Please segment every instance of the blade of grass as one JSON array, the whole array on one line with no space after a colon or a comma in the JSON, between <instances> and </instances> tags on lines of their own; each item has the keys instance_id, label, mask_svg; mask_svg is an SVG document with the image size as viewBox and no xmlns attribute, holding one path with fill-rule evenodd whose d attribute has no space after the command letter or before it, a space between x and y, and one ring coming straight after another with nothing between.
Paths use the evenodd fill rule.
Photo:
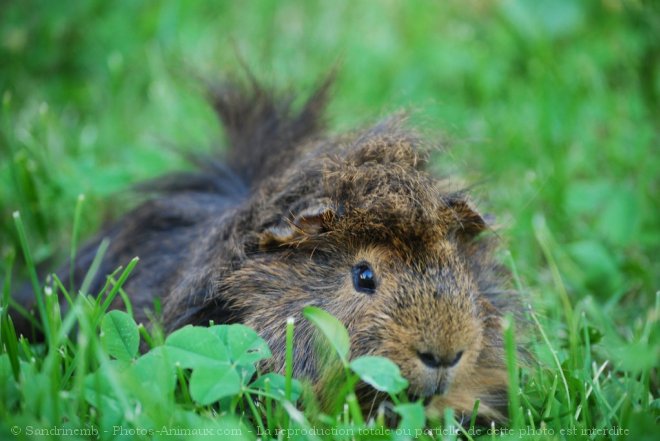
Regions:
<instances>
[{"instance_id":1,"label":"blade of grass","mask_svg":"<svg viewBox=\"0 0 660 441\"><path fill-rule=\"evenodd\" d=\"M74 390L77 391L76 398L76 405L79 415L84 415L88 413L89 406L85 398L85 378L88 372L92 370L93 366L88 366L89 342L89 336L83 332L79 332L77 338L77 349L71 366L75 369ZM77 304L73 306L75 316L78 317L78 323L80 320L80 315L83 314L81 304ZM82 302L82 296L79 301Z\"/></svg>"},{"instance_id":2,"label":"blade of grass","mask_svg":"<svg viewBox=\"0 0 660 441\"><path fill-rule=\"evenodd\" d=\"M146 343L150 349L154 348L155 346L154 342L151 336L145 327L142 323L138 323L138 330L142 338Z\"/></svg>"},{"instance_id":3,"label":"blade of grass","mask_svg":"<svg viewBox=\"0 0 660 441\"><path fill-rule=\"evenodd\" d=\"M289 317L286 322L286 343L285 366L285 396L288 401L291 401L292 391L293 365L293 353L294 323L295 321L293 317Z\"/></svg>"},{"instance_id":4,"label":"blade of grass","mask_svg":"<svg viewBox=\"0 0 660 441\"><path fill-rule=\"evenodd\" d=\"M14 221L22 251L28 272L30 281L32 285L36 301L46 340L50 345L54 337L51 332L40 283L39 283L35 265L30 251L28 245L25 230L21 218L20 213L17 211L13 213Z\"/></svg>"},{"instance_id":5,"label":"blade of grass","mask_svg":"<svg viewBox=\"0 0 660 441\"><path fill-rule=\"evenodd\" d=\"M123 302L127 313L132 317L134 317L132 303L129 296L128 295L123 288L124 287L120 287L119 290L119 294L122 299Z\"/></svg>"},{"instance_id":6,"label":"blade of grass","mask_svg":"<svg viewBox=\"0 0 660 441\"><path fill-rule=\"evenodd\" d=\"M564 311L565 321L568 327L568 334L570 351L571 355L570 360L571 364L575 369L579 368L578 362L579 360L577 334L578 336L577 324L571 302L553 253L553 241L551 233L546 224L544 216L536 215L533 221L534 232L551 272L554 285L559 295Z\"/></svg>"},{"instance_id":7,"label":"blade of grass","mask_svg":"<svg viewBox=\"0 0 660 441\"><path fill-rule=\"evenodd\" d=\"M542 416L542 420L547 420L549 417L552 410L553 400L555 399L556 391L558 384L558 375L554 375L553 382L550 391L547 395L546 403L544 412Z\"/></svg>"},{"instance_id":8,"label":"blade of grass","mask_svg":"<svg viewBox=\"0 0 660 441\"><path fill-rule=\"evenodd\" d=\"M566 397L566 403L569 410L573 409L571 407L572 402L568 382L566 378L556 352L547 336L534 312L530 308L530 315L535 323L540 332L545 344L546 344L554 361L564 386Z\"/></svg>"},{"instance_id":9,"label":"blade of grass","mask_svg":"<svg viewBox=\"0 0 660 441\"><path fill-rule=\"evenodd\" d=\"M102 305L101 310L103 312L107 311L115 297L118 294L119 290L123 285L139 261L139 257L134 257L129 263L120 276L116 283L115 282L112 289L111 289Z\"/></svg>"},{"instance_id":10,"label":"blade of grass","mask_svg":"<svg viewBox=\"0 0 660 441\"><path fill-rule=\"evenodd\" d=\"M43 289L44 297L45 309L48 316L48 321L50 325L50 330L53 336L58 336L61 325L61 314L59 306L59 300L56 289L54 290L52 285L52 280L47 280L47 282Z\"/></svg>"},{"instance_id":11,"label":"blade of grass","mask_svg":"<svg viewBox=\"0 0 660 441\"><path fill-rule=\"evenodd\" d=\"M515 323L512 316L508 315L503 320L505 352L507 365L508 377L509 409L509 417L511 421L510 426L516 429L522 427L522 417L520 414L520 390L518 376L517 355L517 347L515 339Z\"/></svg>"},{"instance_id":12,"label":"blade of grass","mask_svg":"<svg viewBox=\"0 0 660 441\"><path fill-rule=\"evenodd\" d=\"M252 415L257 423L258 429L261 433L266 433L266 432L262 417L255 405L252 398L249 393L245 392L245 399L250 409Z\"/></svg>"},{"instance_id":13,"label":"blade of grass","mask_svg":"<svg viewBox=\"0 0 660 441\"><path fill-rule=\"evenodd\" d=\"M15 380L19 382L20 370L20 365L18 355L18 349L17 338L14 325L10 316L6 314L6 311L2 311L2 316L0 326L1 339L0 340L4 350L7 353Z\"/></svg>"},{"instance_id":14,"label":"blade of grass","mask_svg":"<svg viewBox=\"0 0 660 441\"><path fill-rule=\"evenodd\" d=\"M12 279L12 272L15 258L15 254L12 249L8 254L5 260L5 275L3 279L2 288L2 302L0 303L0 307L4 307L7 311L10 304L11 293L10 295Z\"/></svg>"},{"instance_id":15,"label":"blade of grass","mask_svg":"<svg viewBox=\"0 0 660 441\"><path fill-rule=\"evenodd\" d=\"M347 403L349 408L352 419L353 425L356 425L360 427L364 426L364 420L360 406L355 393L350 393L346 398Z\"/></svg>"},{"instance_id":16,"label":"blade of grass","mask_svg":"<svg viewBox=\"0 0 660 441\"><path fill-rule=\"evenodd\" d=\"M273 400L268 396L264 396L264 404L266 416L266 423L269 430L275 430L275 423L273 419L273 411L272 406ZM264 383L264 387L266 394L271 394L271 383L270 379L266 379Z\"/></svg>"},{"instance_id":17,"label":"blade of grass","mask_svg":"<svg viewBox=\"0 0 660 441\"><path fill-rule=\"evenodd\" d=\"M109 244L109 239L105 238L100 243L94 258L91 265L84 278L79 291L85 294L89 294L89 289L93 280L98 272L104 256L108 248Z\"/></svg>"},{"instance_id":18,"label":"blade of grass","mask_svg":"<svg viewBox=\"0 0 660 441\"><path fill-rule=\"evenodd\" d=\"M32 314L21 304L16 300L12 298L9 299L11 308L15 310L17 313L30 322L30 325L34 327L37 331L44 332L43 325L35 318L34 314Z\"/></svg>"},{"instance_id":19,"label":"blade of grass","mask_svg":"<svg viewBox=\"0 0 660 441\"><path fill-rule=\"evenodd\" d=\"M320 441L320 439L315 433L315 432L303 413L296 409L293 404L288 401L283 401L281 404L292 422L294 422L308 433L307 440Z\"/></svg>"},{"instance_id":20,"label":"blade of grass","mask_svg":"<svg viewBox=\"0 0 660 441\"><path fill-rule=\"evenodd\" d=\"M455 424L454 411L452 408L449 407L444 410L444 417L443 434L444 432L443 440L454 441L457 439L457 435L458 431Z\"/></svg>"},{"instance_id":21,"label":"blade of grass","mask_svg":"<svg viewBox=\"0 0 660 441\"><path fill-rule=\"evenodd\" d=\"M56 274L51 274L51 278L52 277L55 284L60 290L66 301L70 308L73 306L73 300L69 293L65 288L62 282Z\"/></svg>"},{"instance_id":22,"label":"blade of grass","mask_svg":"<svg viewBox=\"0 0 660 441\"><path fill-rule=\"evenodd\" d=\"M454 424L458 431L462 433L466 440L470 441L474 441L474 439L471 435L475 433L475 428L469 428L471 429L467 430L459 422L455 420Z\"/></svg>"},{"instance_id":23,"label":"blade of grass","mask_svg":"<svg viewBox=\"0 0 660 441\"><path fill-rule=\"evenodd\" d=\"M470 433L474 433L475 426L478 413L479 405L480 405L480 401L481 400L477 399L474 404L471 416L469 425Z\"/></svg>"},{"instance_id":24,"label":"blade of grass","mask_svg":"<svg viewBox=\"0 0 660 441\"><path fill-rule=\"evenodd\" d=\"M31 360L36 357L32 350L28 340L24 336L20 335L18 339L19 344L23 352L24 359Z\"/></svg>"},{"instance_id":25,"label":"blade of grass","mask_svg":"<svg viewBox=\"0 0 660 441\"><path fill-rule=\"evenodd\" d=\"M84 194L79 194L77 200L75 208L71 242L69 268L70 266L69 283L69 290L74 292L74 283L75 265L80 225L80 221L82 213L82 208L85 198Z\"/></svg>"},{"instance_id":26,"label":"blade of grass","mask_svg":"<svg viewBox=\"0 0 660 441\"><path fill-rule=\"evenodd\" d=\"M189 406L193 406L193 401L190 395L188 386L188 382L185 377L183 370L177 362L176 371L177 379L181 390L184 402Z\"/></svg>"}]
</instances>

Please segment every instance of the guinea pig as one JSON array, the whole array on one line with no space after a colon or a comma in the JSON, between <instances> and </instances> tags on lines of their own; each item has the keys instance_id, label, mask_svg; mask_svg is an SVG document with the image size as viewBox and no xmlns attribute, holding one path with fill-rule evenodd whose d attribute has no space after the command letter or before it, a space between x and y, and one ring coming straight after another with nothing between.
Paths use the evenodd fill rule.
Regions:
<instances>
[{"instance_id":1,"label":"guinea pig","mask_svg":"<svg viewBox=\"0 0 660 441\"><path fill-rule=\"evenodd\" d=\"M282 372L285 358L285 323L288 317L296 318L294 374L314 382L320 378L313 326L302 318L301 311L308 304L323 308L343 322L351 338L352 356L379 355L393 360L409 383L409 394L439 408L449 407L470 414L476 399L480 399L479 416L496 419L505 417L507 380L502 334L502 317L519 311L517 292L508 289L508 274L492 257L498 241L484 218L476 209L464 190L429 173L429 152L422 137L406 128L402 117L392 117L372 127L339 135L325 135L323 114L331 81L324 82L300 107L253 81L248 85L226 84L211 91L212 103L224 127L228 143L223 160L195 157L197 171L172 174L141 186L153 196L106 229L80 252L73 269L75 283L80 284L103 238L109 238L109 246L88 292L102 291L106 275L138 255L141 260L124 286L131 299L136 321L146 322L159 298L164 326L169 332L186 325L242 323L255 329L268 343L274 355L267 367ZM71 269L67 266L59 272L67 278ZM121 298L112 307L122 308Z\"/></svg>"}]
</instances>

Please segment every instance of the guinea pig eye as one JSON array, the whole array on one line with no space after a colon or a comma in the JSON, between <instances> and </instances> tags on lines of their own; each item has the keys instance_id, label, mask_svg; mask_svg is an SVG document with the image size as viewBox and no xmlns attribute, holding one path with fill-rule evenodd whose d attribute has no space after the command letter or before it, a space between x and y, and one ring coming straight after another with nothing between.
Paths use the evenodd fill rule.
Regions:
<instances>
[{"instance_id":1,"label":"guinea pig eye","mask_svg":"<svg viewBox=\"0 0 660 441\"><path fill-rule=\"evenodd\" d=\"M370 294L374 293L376 288L376 284L374 272L367 262L363 262L354 266L352 271L354 288L358 291Z\"/></svg>"}]
</instances>

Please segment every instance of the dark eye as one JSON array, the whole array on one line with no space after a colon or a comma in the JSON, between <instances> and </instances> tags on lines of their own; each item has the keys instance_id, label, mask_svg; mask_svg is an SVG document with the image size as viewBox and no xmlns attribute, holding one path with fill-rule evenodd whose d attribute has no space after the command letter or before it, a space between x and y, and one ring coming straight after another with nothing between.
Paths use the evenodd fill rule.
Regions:
<instances>
[{"instance_id":1,"label":"dark eye","mask_svg":"<svg viewBox=\"0 0 660 441\"><path fill-rule=\"evenodd\" d=\"M357 291L366 293L371 294L375 292L376 286L375 276L373 271L367 262L363 262L354 266L352 271L353 275L353 282L354 286Z\"/></svg>"}]
</instances>

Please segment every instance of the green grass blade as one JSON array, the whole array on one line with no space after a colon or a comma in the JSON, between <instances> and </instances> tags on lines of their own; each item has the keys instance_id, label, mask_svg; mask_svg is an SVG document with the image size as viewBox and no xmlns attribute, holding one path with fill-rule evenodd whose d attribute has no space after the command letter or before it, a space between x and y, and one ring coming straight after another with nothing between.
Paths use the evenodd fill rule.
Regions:
<instances>
[{"instance_id":1,"label":"green grass blade","mask_svg":"<svg viewBox=\"0 0 660 441\"><path fill-rule=\"evenodd\" d=\"M45 336L48 342L51 343L54 337L51 333L50 325L41 287L40 283L39 283L35 265L29 248L25 231L19 212L14 212L13 216L21 247L30 279L33 289Z\"/></svg>"},{"instance_id":2,"label":"green grass blade","mask_svg":"<svg viewBox=\"0 0 660 441\"><path fill-rule=\"evenodd\" d=\"M75 208L71 242L69 265L70 269L69 280L69 290L73 291L75 289L74 282L76 255L78 247L78 243L80 224L82 213L82 209L85 198L83 194L78 195L78 196Z\"/></svg>"},{"instance_id":3,"label":"green grass blade","mask_svg":"<svg viewBox=\"0 0 660 441\"><path fill-rule=\"evenodd\" d=\"M100 243L94 258L90 267L84 278L79 291L85 294L89 294L89 289L93 280L96 276L101 265L104 256L109 246L109 239L105 238Z\"/></svg>"},{"instance_id":4,"label":"green grass blade","mask_svg":"<svg viewBox=\"0 0 660 441\"><path fill-rule=\"evenodd\" d=\"M517 345L515 339L515 324L512 315L505 317L503 322L505 351L508 376L509 413L509 417L511 422L510 426L516 429L522 427L523 419L520 409L520 389L518 377L517 350Z\"/></svg>"},{"instance_id":5,"label":"green grass blade","mask_svg":"<svg viewBox=\"0 0 660 441\"><path fill-rule=\"evenodd\" d=\"M291 401L292 391L293 366L294 360L293 354L294 352L293 342L294 336L294 317L288 317L286 324L286 343L285 366L285 396L287 400Z\"/></svg>"},{"instance_id":6,"label":"green grass blade","mask_svg":"<svg viewBox=\"0 0 660 441\"><path fill-rule=\"evenodd\" d=\"M126 281L135 267L139 261L139 257L134 257L129 263L122 273L121 275L111 290L108 294L105 300L102 305L101 309L103 312L107 311L120 289Z\"/></svg>"}]
</instances>

